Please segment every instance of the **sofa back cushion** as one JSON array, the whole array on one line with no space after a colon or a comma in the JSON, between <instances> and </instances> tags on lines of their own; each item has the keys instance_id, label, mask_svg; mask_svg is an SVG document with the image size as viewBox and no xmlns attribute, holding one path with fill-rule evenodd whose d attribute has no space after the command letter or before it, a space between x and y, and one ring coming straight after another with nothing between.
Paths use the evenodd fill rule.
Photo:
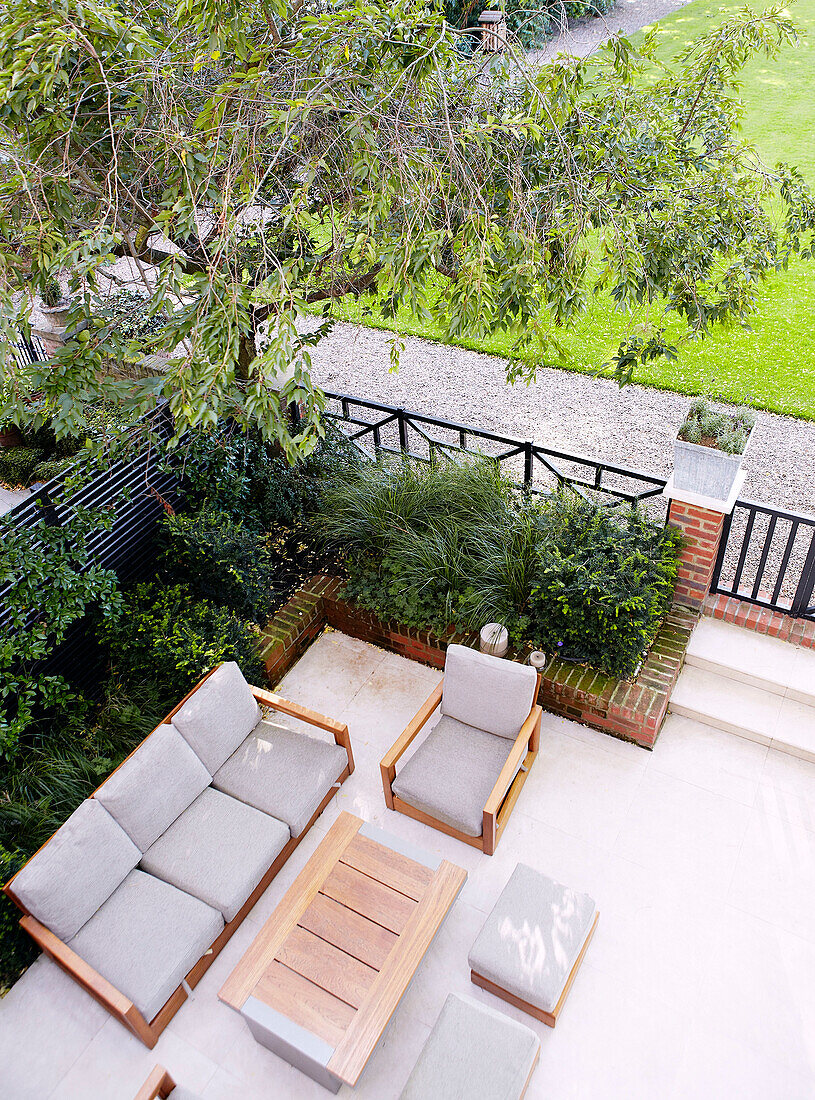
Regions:
<instances>
[{"instance_id":1,"label":"sofa back cushion","mask_svg":"<svg viewBox=\"0 0 815 1100\"><path fill-rule=\"evenodd\" d=\"M173 723L213 776L254 728L261 718L261 711L236 662L226 662L219 667L194 693L173 717Z\"/></svg>"},{"instance_id":2,"label":"sofa back cushion","mask_svg":"<svg viewBox=\"0 0 815 1100\"><path fill-rule=\"evenodd\" d=\"M487 654L456 644L450 644L446 652L443 693L441 708L442 713L466 724L506 738L516 738L533 705L537 682L537 673L533 668Z\"/></svg>"},{"instance_id":3,"label":"sofa back cushion","mask_svg":"<svg viewBox=\"0 0 815 1100\"><path fill-rule=\"evenodd\" d=\"M11 891L32 915L62 940L69 941L111 895L140 860L141 851L99 802L90 798L81 804L40 851L22 868L13 881Z\"/></svg>"},{"instance_id":4,"label":"sofa back cushion","mask_svg":"<svg viewBox=\"0 0 815 1100\"><path fill-rule=\"evenodd\" d=\"M211 776L192 748L170 723L157 728L98 790L95 796L139 848L144 853L210 784Z\"/></svg>"}]
</instances>

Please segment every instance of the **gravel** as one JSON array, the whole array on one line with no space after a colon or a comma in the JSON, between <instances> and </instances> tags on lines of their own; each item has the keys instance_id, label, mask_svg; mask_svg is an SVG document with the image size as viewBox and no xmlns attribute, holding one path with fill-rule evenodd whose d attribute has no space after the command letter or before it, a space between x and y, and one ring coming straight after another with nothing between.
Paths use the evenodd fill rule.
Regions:
<instances>
[{"instance_id":1,"label":"gravel","mask_svg":"<svg viewBox=\"0 0 815 1100\"><path fill-rule=\"evenodd\" d=\"M542 369L532 385L506 383L504 359L413 337L404 337L398 374L389 370L390 333L340 322L313 352L314 380L324 388L391 404L413 411L469 424L520 439L667 477L672 469L673 441L691 400L685 396L634 385L621 389L612 381L555 369ZM815 514L815 423L761 411L745 459L747 478L741 497Z\"/></svg>"},{"instance_id":2,"label":"gravel","mask_svg":"<svg viewBox=\"0 0 815 1100\"><path fill-rule=\"evenodd\" d=\"M613 34L628 35L661 19L684 6L690 0L617 0L615 6L607 15L599 17L585 17L578 20L570 20L562 32L548 41L544 47L528 54L530 60L541 62L549 60L561 53L579 57L588 56Z\"/></svg>"}]
</instances>

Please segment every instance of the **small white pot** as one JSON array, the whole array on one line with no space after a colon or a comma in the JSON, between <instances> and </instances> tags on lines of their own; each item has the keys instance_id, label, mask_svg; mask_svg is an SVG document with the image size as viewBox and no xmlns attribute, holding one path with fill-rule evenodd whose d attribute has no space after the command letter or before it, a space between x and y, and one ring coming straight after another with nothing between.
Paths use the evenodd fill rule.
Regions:
<instances>
[{"instance_id":1,"label":"small white pot","mask_svg":"<svg viewBox=\"0 0 815 1100\"><path fill-rule=\"evenodd\" d=\"M504 656L509 647L509 638L507 629L498 623L487 623L480 632L480 648L481 652L500 657Z\"/></svg>"}]
</instances>

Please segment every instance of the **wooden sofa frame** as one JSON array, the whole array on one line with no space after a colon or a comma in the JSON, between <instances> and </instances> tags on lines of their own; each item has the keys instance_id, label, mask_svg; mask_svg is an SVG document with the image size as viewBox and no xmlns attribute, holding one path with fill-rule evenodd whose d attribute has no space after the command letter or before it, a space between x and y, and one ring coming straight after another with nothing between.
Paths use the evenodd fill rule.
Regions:
<instances>
[{"instance_id":1,"label":"wooden sofa frame","mask_svg":"<svg viewBox=\"0 0 815 1100\"><path fill-rule=\"evenodd\" d=\"M186 977L151 1021L147 1021L133 1003L53 933L30 914L14 893L13 885L16 874L3 886L3 891L24 913L20 923L45 953L151 1050L164 1029L187 998L186 986L193 989L331 800L337 789L354 771L354 759L347 725L292 702L264 689L252 686L251 690L259 704L298 719L332 734L336 743L345 749L348 761L337 782L323 799L305 828L298 837L291 837L233 919L226 924L213 943L188 973ZM159 724L166 724L219 666L214 666Z\"/></svg>"},{"instance_id":2,"label":"wooden sofa frame","mask_svg":"<svg viewBox=\"0 0 815 1100\"><path fill-rule=\"evenodd\" d=\"M134 1100L167 1100L175 1088L176 1083L168 1071L158 1063L154 1068L137 1093Z\"/></svg>"},{"instance_id":3,"label":"wooden sofa frame","mask_svg":"<svg viewBox=\"0 0 815 1100\"><path fill-rule=\"evenodd\" d=\"M444 683L442 679L400 736L382 759L380 765L385 801L389 808L402 813L483 851L487 855L493 855L522 789L539 748L542 708L535 702L524 722L483 810L482 836L476 837L470 836L418 809L395 795L392 788L396 775L396 764L424 727L441 702ZM537 699L541 678L539 673L533 698Z\"/></svg>"}]
</instances>

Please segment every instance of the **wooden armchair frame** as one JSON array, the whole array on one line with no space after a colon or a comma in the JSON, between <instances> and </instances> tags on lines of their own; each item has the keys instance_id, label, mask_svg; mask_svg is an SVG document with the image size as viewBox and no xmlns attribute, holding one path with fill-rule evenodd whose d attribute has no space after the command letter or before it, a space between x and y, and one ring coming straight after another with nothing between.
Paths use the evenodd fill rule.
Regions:
<instances>
[{"instance_id":1,"label":"wooden armchair frame","mask_svg":"<svg viewBox=\"0 0 815 1100\"><path fill-rule=\"evenodd\" d=\"M24 912L20 923L45 953L151 1050L164 1029L187 998L184 984L193 989L334 796L336 789L354 772L354 760L347 725L292 702L264 689L252 686L251 690L258 703L332 733L336 743L346 750L347 764L333 788L328 791L305 828L298 837L291 837L233 919L227 923L213 943L188 973L186 977L151 1021L147 1021L133 1003L29 912L15 895L13 887L15 875L3 887L3 892ZM214 666L159 724L166 724L219 666ZM119 767L131 758L132 752Z\"/></svg>"},{"instance_id":2,"label":"wooden armchair frame","mask_svg":"<svg viewBox=\"0 0 815 1100\"><path fill-rule=\"evenodd\" d=\"M444 683L443 679L431 693L401 735L381 760L380 765L384 795L387 806L481 850L488 855L493 855L539 749L542 708L535 702L524 722L483 810L483 824L481 837L472 837L414 807L394 794L392 786L396 776L396 764L427 723L441 702ZM541 679L538 675L534 698L537 699Z\"/></svg>"},{"instance_id":3,"label":"wooden armchair frame","mask_svg":"<svg viewBox=\"0 0 815 1100\"><path fill-rule=\"evenodd\" d=\"M175 1088L176 1083L168 1071L162 1065L157 1064L140 1088L133 1100L167 1100Z\"/></svg>"}]
</instances>

